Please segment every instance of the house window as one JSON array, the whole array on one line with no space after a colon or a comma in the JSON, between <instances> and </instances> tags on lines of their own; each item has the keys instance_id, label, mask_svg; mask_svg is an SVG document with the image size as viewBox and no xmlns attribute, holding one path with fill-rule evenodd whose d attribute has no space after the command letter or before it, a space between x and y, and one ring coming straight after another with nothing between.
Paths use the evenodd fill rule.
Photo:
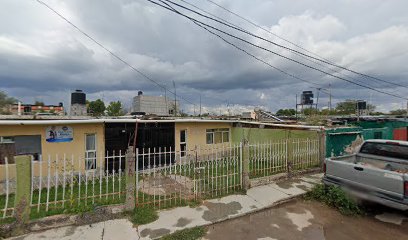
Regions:
<instances>
[{"instance_id":1,"label":"house window","mask_svg":"<svg viewBox=\"0 0 408 240\"><path fill-rule=\"evenodd\" d=\"M86 138L85 165L85 169L88 170L96 169L96 134L86 134Z\"/></svg>"},{"instance_id":2,"label":"house window","mask_svg":"<svg viewBox=\"0 0 408 240\"><path fill-rule=\"evenodd\" d=\"M0 164L5 164L6 162L6 157L8 163L14 163L15 149L15 145L14 138L5 136L3 137L0 136Z\"/></svg>"},{"instance_id":3,"label":"house window","mask_svg":"<svg viewBox=\"0 0 408 240\"><path fill-rule=\"evenodd\" d=\"M0 144L4 144L11 143L9 144L15 143L14 138L15 137L10 137L6 136L4 137L0 137Z\"/></svg>"},{"instance_id":4,"label":"house window","mask_svg":"<svg viewBox=\"0 0 408 240\"><path fill-rule=\"evenodd\" d=\"M16 155L32 155L34 161L39 161L42 152L41 149L41 135L31 135L29 136L15 136L14 139L15 149Z\"/></svg>"},{"instance_id":5,"label":"house window","mask_svg":"<svg viewBox=\"0 0 408 240\"><path fill-rule=\"evenodd\" d=\"M32 109L31 110L31 106L24 106L24 110L23 108L24 113L31 113Z\"/></svg>"},{"instance_id":6,"label":"house window","mask_svg":"<svg viewBox=\"0 0 408 240\"><path fill-rule=\"evenodd\" d=\"M186 146L186 136L187 130L181 130L180 133L180 151L181 157L184 157L186 154L187 149Z\"/></svg>"},{"instance_id":7,"label":"house window","mask_svg":"<svg viewBox=\"0 0 408 240\"><path fill-rule=\"evenodd\" d=\"M209 144L213 144L214 142L214 129L207 129L206 134L206 143Z\"/></svg>"},{"instance_id":8,"label":"house window","mask_svg":"<svg viewBox=\"0 0 408 240\"><path fill-rule=\"evenodd\" d=\"M216 144L229 142L229 129L227 128L223 128L221 129L207 129L206 132L206 143L209 144Z\"/></svg>"}]
</instances>

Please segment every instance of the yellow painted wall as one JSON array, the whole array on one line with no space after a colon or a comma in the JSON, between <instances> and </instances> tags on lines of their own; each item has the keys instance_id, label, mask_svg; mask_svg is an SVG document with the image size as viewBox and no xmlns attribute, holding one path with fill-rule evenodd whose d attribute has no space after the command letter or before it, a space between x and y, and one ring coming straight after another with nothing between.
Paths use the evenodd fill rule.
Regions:
<instances>
[{"instance_id":1,"label":"yellow painted wall","mask_svg":"<svg viewBox=\"0 0 408 240\"><path fill-rule=\"evenodd\" d=\"M50 158L51 167L50 170L51 175L53 175L57 172L61 173L64 168L64 156L65 158L65 170L68 171L72 168L72 161L74 170L85 170L85 135L95 133L97 138L97 168L104 162L105 150L104 123L93 123L91 124L79 124L57 125L16 125L0 126L0 136L14 136L41 135L41 145L43 158L42 163L34 162L33 167L35 176L40 176L40 165L42 169L42 177L48 174L48 159ZM50 126L68 126L73 128L73 141L69 142L54 143L46 142L46 129ZM15 178L15 164L9 164L9 174L10 178ZM0 164L0 181L5 180L5 166Z\"/></svg>"},{"instance_id":2,"label":"yellow painted wall","mask_svg":"<svg viewBox=\"0 0 408 240\"><path fill-rule=\"evenodd\" d=\"M187 150L194 150L196 146L200 146L202 148L210 147L212 146L216 146L229 145L232 140L231 137L231 133L232 123L204 122L197 122L193 123L175 123L175 145L176 151L180 151L180 130L187 130L187 140L186 138L187 146ZM206 129L217 129L219 128L226 128L230 129L229 143L211 144L206 144Z\"/></svg>"}]
</instances>

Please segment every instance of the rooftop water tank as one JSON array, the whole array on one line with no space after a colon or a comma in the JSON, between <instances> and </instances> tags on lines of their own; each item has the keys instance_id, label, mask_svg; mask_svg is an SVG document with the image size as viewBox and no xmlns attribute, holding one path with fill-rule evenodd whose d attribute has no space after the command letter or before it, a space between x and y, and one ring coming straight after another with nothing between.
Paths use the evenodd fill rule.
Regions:
<instances>
[{"instance_id":1,"label":"rooftop water tank","mask_svg":"<svg viewBox=\"0 0 408 240\"><path fill-rule=\"evenodd\" d=\"M71 94L71 104L81 104L85 105L86 103L86 94L81 90L77 90Z\"/></svg>"}]
</instances>

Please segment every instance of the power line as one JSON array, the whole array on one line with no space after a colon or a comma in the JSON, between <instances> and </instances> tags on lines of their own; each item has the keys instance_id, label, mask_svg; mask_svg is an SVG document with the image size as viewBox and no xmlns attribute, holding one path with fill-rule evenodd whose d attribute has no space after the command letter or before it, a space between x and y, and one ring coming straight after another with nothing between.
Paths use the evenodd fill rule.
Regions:
<instances>
[{"instance_id":1,"label":"power line","mask_svg":"<svg viewBox=\"0 0 408 240\"><path fill-rule=\"evenodd\" d=\"M96 44L106 51L115 58L148 80L152 82L159 87L166 91L166 90L173 94L177 95L166 87L136 68L119 56L110 50L101 43L87 33L83 30L81 29L69 20L50 6L44 2L40 0L35 0L40 4L41 4L53 12L62 19L77 30L78 31ZM181 96L177 96L181 99L195 106L197 104L195 104L189 100Z\"/></svg>"},{"instance_id":2,"label":"power line","mask_svg":"<svg viewBox=\"0 0 408 240\"><path fill-rule=\"evenodd\" d=\"M217 34L213 32L201 25L202 22L196 21L192 19L189 19L194 23L202 28L203 28L212 34L218 37L228 44L243 52L259 61L268 66L280 72L293 78L313 85L320 86L322 86L321 85L304 79L296 76L281 69L272 65L256 56L241 48L229 41L224 38L218 34ZM178 11L173 8L165 3L167 6L165 6L151 0L146 0L152 3L167 9L174 12L178 13ZM185 17L189 18L188 16Z\"/></svg>"},{"instance_id":3,"label":"power line","mask_svg":"<svg viewBox=\"0 0 408 240\"><path fill-rule=\"evenodd\" d=\"M354 73L366 77L374 78L374 80L388 83L397 86L401 87L408 88L408 87L400 84L372 77L365 74L360 73L345 67L341 66L329 61L330 60L321 59L314 57L296 50L277 43L275 42L259 36L248 31L240 27L230 23L222 19L221 21L217 19L207 16L191 9L182 5L176 3L170 0L163 0L169 2L179 7L203 17L219 23L223 25L244 33L248 35L269 43L281 48L291 52L305 59L321 66L326 67L319 63L320 62ZM311 59L318 61L318 63L313 61ZM345 73L341 75L346 76ZM180 0L184 2L186 1ZM356 81L358 80L352 79Z\"/></svg>"},{"instance_id":4,"label":"power line","mask_svg":"<svg viewBox=\"0 0 408 240\"><path fill-rule=\"evenodd\" d=\"M407 86L389 81L385 80L375 77L362 73L356 71L339 65L334 63L331 61L322 57L321 56L306 49L297 44L294 43L278 35L266 29L252 21L230 10L211 0L207 0L207 1L224 10L249 23L254 26L263 30L276 37L297 47L302 50L318 57L320 58L317 58L303 53L299 53L306 56L307 56L311 58L342 69L353 73L358 75L378 81L384 82L397 86L401 87L408 88L408 86Z\"/></svg>"},{"instance_id":5,"label":"power line","mask_svg":"<svg viewBox=\"0 0 408 240\"><path fill-rule=\"evenodd\" d=\"M198 25L208 31L210 28L221 33L246 43L252 46L271 53L303 66L320 72L324 73L328 75L364 88L370 89L377 92L396 97L402 99L407 99L407 98L397 95L380 90L376 89L372 87L357 83L353 82L349 80L329 73L317 68L308 65L270 50L252 43L242 38L236 36L225 31L219 29L208 24L202 22L196 19L186 15L178 11L172 7L168 4L161 0L158 0L167 6L165 6L151 0L146 0L153 3L175 13L184 17L190 20L195 23L198 23ZM242 51L260 60L260 59L240 48L237 48L235 44L233 46ZM208 32L219 37L226 42L223 38L211 31ZM277 68L267 63L270 66L278 70ZM262 62L266 62L262 60Z\"/></svg>"},{"instance_id":6,"label":"power line","mask_svg":"<svg viewBox=\"0 0 408 240\"><path fill-rule=\"evenodd\" d=\"M247 30L223 18L217 16L195 5L184 0L178 0L201 11L223 22L216 21L218 22L224 25L226 25L223 23L227 23L230 25L235 27L234 29L238 30L242 32L248 32L249 34L249 30ZM300 57L308 61L321 66L324 67L326 66L322 64L322 63L314 61L311 59L293 51L289 51ZM190 9L176 3L172 2L174 4L179 6L187 10L195 13L199 15L212 20L215 21L215 20ZM331 69L330 69L328 70L335 71ZM172 1L169 1L167 2L171 2Z\"/></svg>"},{"instance_id":7,"label":"power line","mask_svg":"<svg viewBox=\"0 0 408 240\"><path fill-rule=\"evenodd\" d=\"M233 30L234 29L245 33L254 36L254 34L252 34L247 30L239 26L213 14L195 5L184 0L179 0L187 5L191 6L221 21L219 21L199 13L191 9L181 5L168 0L164 0L172 3L175 5L206 18L215 21L229 27L232 27L227 24L234 26ZM332 69L323 64L319 62L314 61L300 53L291 50L285 49L285 50L289 51L302 58L308 61L323 67L326 68L334 74L338 74L351 79L352 80L356 82L370 86L370 84L366 83L365 84L362 80L356 79L345 74L346 73L339 72L343 69L339 68L335 69ZM271 42L267 40L258 36L255 36L258 38L269 42ZM396 84L399 86L406 87L404 86L400 85ZM321 75L325 77L326 74ZM224 22L219 22L222 21Z\"/></svg>"}]
</instances>

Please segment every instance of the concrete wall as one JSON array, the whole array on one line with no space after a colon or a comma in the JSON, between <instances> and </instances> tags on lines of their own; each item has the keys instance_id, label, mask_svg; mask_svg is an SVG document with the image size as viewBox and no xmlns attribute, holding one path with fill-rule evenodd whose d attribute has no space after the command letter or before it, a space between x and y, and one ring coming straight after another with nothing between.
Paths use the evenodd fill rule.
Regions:
<instances>
[{"instance_id":1,"label":"concrete wall","mask_svg":"<svg viewBox=\"0 0 408 240\"><path fill-rule=\"evenodd\" d=\"M187 150L194 150L196 146L204 147L209 146L216 146L229 145L229 143L211 144L206 144L206 129L213 129L226 128L230 129L230 134L229 138L231 143L232 136L231 138L231 133L232 123L227 123L197 122L195 123L175 123L175 145L176 151L180 151L180 130L187 130Z\"/></svg>"},{"instance_id":2,"label":"concrete wall","mask_svg":"<svg viewBox=\"0 0 408 240\"><path fill-rule=\"evenodd\" d=\"M314 139L318 138L318 131L308 130L282 129L276 129L254 128L250 128L234 127L232 130L232 142L239 143L243 139L247 139L251 143L261 143L273 140L278 140L290 138L298 138L303 139L307 138Z\"/></svg>"},{"instance_id":3,"label":"concrete wall","mask_svg":"<svg viewBox=\"0 0 408 240\"><path fill-rule=\"evenodd\" d=\"M16 125L0 126L0 136L18 136L37 135L41 135L41 149L44 163L48 160L49 155L53 163L58 156L59 168L61 169L64 157L70 162L73 155L74 159L74 168L83 170L85 166L85 162L84 158L85 154L85 135L95 133L97 137L97 168L100 164L100 158L104 158L105 154L104 127L103 123L95 123L91 124L76 124L66 125L73 128L73 140L69 142L51 143L46 141L46 128L51 125ZM0 181L4 180L5 176L5 166L0 164ZM34 165L34 175L39 177L39 171L40 165L37 161ZM10 164L10 178L14 178L15 176L14 164ZM42 165L42 174L44 175L47 171L47 164L43 164ZM57 124L52 126L58 126ZM55 169L55 166L52 171Z\"/></svg>"}]
</instances>

